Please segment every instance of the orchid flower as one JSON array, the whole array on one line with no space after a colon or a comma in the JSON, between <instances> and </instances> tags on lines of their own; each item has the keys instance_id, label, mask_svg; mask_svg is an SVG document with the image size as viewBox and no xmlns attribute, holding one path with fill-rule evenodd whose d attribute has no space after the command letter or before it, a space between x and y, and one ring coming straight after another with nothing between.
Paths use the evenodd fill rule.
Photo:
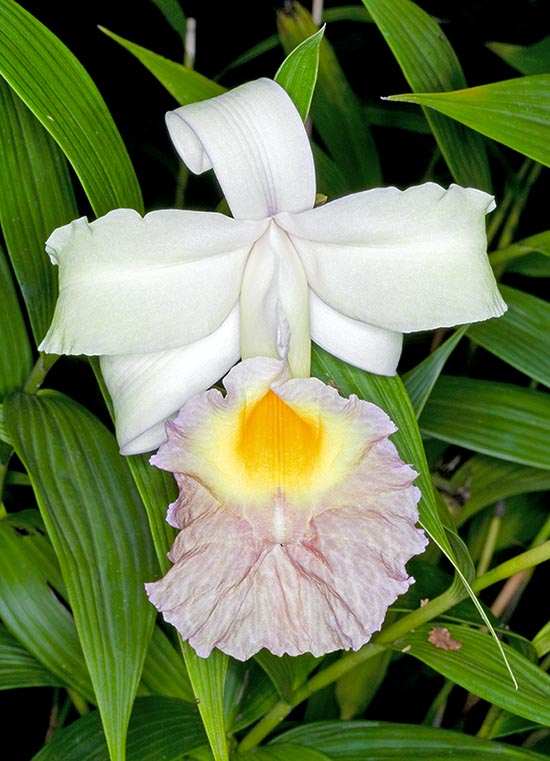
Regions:
<instances>
[{"instance_id":1,"label":"orchid flower","mask_svg":"<svg viewBox=\"0 0 550 761\"><path fill-rule=\"evenodd\" d=\"M356 397L342 398L335 389L314 378L289 378L285 361L262 357L241 361L225 378L226 396L214 389L188 399L177 418L167 423L168 440L150 462L175 474L180 496L169 508L168 521L180 530L169 555L174 564L163 579L146 585L150 600L203 658L215 647L243 661L265 647L277 655L309 652L317 656L339 649L359 649L382 624L388 606L413 583L404 564L427 545L423 531L415 527L419 490L412 484L417 474L401 461L388 436L397 429L381 409Z\"/></svg>"},{"instance_id":2,"label":"orchid flower","mask_svg":"<svg viewBox=\"0 0 550 761\"><path fill-rule=\"evenodd\" d=\"M175 415L186 399L216 382L242 357L281 357L286 352L290 374L297 378L309 376L311 339L345 361L376 373L394 375L401 352L403 333L481 320L500 315L505 309L486 257L485 214L493 208L493 199L482 191L451 186L447 191L432 182L403 191L391 187L364 191L315 207L316 191L314 166L308 137L298 113L287 93L273 81L260 79L209 100L178 108L167 115L167 125L176 149L192 172L200 173L213 168L233 216L200 211L154 211L143 217L133 210L116 210L89 224L84 217L54 231L47 243L47 252L60 269L60 293L52 324L39 349L51 353L100 355L102 372L114 404L118 439L124 455L154 449L165 440L164 422Z\"/></svg>"}]
</instances>

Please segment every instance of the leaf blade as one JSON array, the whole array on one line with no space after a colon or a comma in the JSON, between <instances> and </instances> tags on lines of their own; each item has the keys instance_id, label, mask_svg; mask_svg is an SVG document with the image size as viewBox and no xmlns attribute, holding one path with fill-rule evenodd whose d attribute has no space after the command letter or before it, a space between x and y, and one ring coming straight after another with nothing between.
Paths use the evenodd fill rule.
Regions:
<instances>
[{"instance_id":1,"label":"leaf blade","mask_svg":"<svg viewBox=\"0 0 550 761\"><path fill-rule=\"evenodd\" d=\"M550 73L523 77L471 88L442 93L425 92L421 93L389 96L389 100L417 103L435 110L505 145L546 166L550 166L550 145L548 141L548 123L550 119Z\"/></svg>"},{"instance_id":2,"label":"leaf blade","mask_svg":"<svg viewBox=\"0 0 550 761\"><path fill-rule=\"evenodd\" d=\"M142 584L154 575L154 556L147 525L139 498L113 437L94 416L75 402L59 393L47 391L34 396L19 394L10 398L5 406L6 425L18 456L27 468L45 525L59 560L80 640L94 687L112 759L122 761L125 756L125 740L127 725L152 631L155 610L148 603Z\"/></svg>"},{"instance_id":3,"label":"leaf blade","mask_svg":"<svg viewBox=\"0 0 550 761\"><path fill-rule=\"evenodd\" d=\"M141 211L143 207L140 188L124 144L101 95L82 65L58 38L22 7L9 0L0 0L0 73L50 133L70 161L86 192L95 212L99 216L114 208L126 206Z\"/></svg>"}]
</instances>

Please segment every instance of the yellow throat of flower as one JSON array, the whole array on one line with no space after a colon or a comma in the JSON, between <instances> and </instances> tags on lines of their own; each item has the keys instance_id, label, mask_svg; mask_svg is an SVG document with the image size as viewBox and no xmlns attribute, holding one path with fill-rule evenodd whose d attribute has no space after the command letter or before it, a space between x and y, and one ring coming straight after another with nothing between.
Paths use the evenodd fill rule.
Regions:
<instances>
[{"instance_id":1,"label":"yellow throat of flower","mask_svg":"<svg viewBox=\"0 0 550 761\"><path fill-rule=\"evenodd\" d=\"M237 454L246 472L250 486L255 486L270 490L279 488L283 491L299 489L309 481L318 468L322 445L322 429L318 420L308 420L298 414L272 391L268 391L250 410L244 410L237 446Z\"/></svg>"}]
</instances>

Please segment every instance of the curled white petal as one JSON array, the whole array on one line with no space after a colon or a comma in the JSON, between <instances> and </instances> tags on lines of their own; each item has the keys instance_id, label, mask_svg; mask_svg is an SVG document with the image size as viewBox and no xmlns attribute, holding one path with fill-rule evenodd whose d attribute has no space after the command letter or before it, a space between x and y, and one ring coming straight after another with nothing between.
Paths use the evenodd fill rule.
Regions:
<instances>
[{"instance_id":1,"label":"curled white petal","mask_svg":"<svg viewBox=\"0 0 550 761\"><path fill-rule=\"evenodd\" d=\"M236 88L218 97L181 107L167 114L166 121L172 140L182 159L193 172L200 173L213 167L231 211L237 219L262 219L282 210L296 212L312 207L315 199L315 176L313 160L308 138L299 114L286 92L276 83L267 79L259 79Z\"/></svg>"},{"instance_id":2,"label":"curled white petal","mask_svg":"<svg viewBox=\"0 0 550 761\"><path fill-rule=\"evenodd\" d=\"M374 189L348 196L301 214L279 214L276 221L290 234L304 266L310 287L330 307L351 318L397 332L408 332L483 320L503 314L506 307L498 291L486 254L485 214L494 207L493 198L482 191L452 186L447 191L432 182L403 191L393 188Z\"/></svg>"},{"instance_id":3,"label":"curled white petal","mask_svg":"<svg viewBox=\"0 0 550 761\"><path fill-rule=\"evenodd\" d=\"M373 373L390 376L395 374L401 353L403 338L402 333L387 330L355 320L341 314L324 303L314 292L310 291L311 334L313 341L330 353L350 364Z\"/></svg>"},{"instance_id":4,"label":"curled white petal","mask_svg":"<svg viewBox=\"0 0 550 761\"><path fill-rule=\"evenodd\" d=\"M192 344L180 348L158 353L120 356L103 356L100 361L102 372L114 405L117 437L122 455L134 454L158 448L166 440L165 421L176 414L188 398L210 386L225 375L239 359L238 307L235 307L219 328L208 336Z\"/></svg>"},{"instance_id":5,"label":"curled white petal","mask_svg":"<svg viewBox=\"0 0 550 761\"><path fill-rule=\"evenodd\" d=\"M54 231L47 243L47 251L60 270L60 290L53 321L39 349L52 353L109 355L157 352L180 347L207 336L218 328L238 302L243 271L250 248L267 224L234 220L221 214L183 211L155 211L143 217L133 210L116 210L90 224L83 218Z\"/></svg>"}]
</instances>

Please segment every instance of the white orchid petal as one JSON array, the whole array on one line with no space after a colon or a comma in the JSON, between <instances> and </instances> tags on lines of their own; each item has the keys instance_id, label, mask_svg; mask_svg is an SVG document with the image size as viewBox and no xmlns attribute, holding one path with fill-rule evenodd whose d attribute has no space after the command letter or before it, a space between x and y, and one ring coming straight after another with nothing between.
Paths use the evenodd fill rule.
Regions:
<instances>
[{"instance_id":1,"label":"white orchid petal","mask_svg":"<svg viewBox=\"0 0 550 761\"><path fill-rule=\"evenodd\" d=\"M176 414L188 398L210 386L225 375L239 359L238 307L235 307L221 326L210 335L190 345L163 352L122 356L103 356L100 361L102 372L114 405L117 436L121 451L125 455L148 451L158 448L166 440L165 421Z\"/></svg>"},{"instance_id":2,"label":"white orchid petal","mask_svg":"<svg viewBox=\"0 0 550 761\"><path fill-rule=\"evenodd\" d=\"M215 98L181 107L167 114L166 121L172 140L182 159L195 174L213 167L228 204L234 216L243 219L261 219L280 211L297 212L313 206L315 198L315 177L313 160L308 138L298 112L286 92L274 82L265 78L243 85Z\"/></svg>"},{"instance_id":3,"label":"white orchid petal","mask_svg":"<svg viewBox=\"0 0 550 761\"><path fill-rule=\"evenodd\" d=\"M46 244L52 260L60 266L60 291L53 322L39 349L52 353L75 354L127 354L156 352L179 347L200 339L216 330L227 317L238 301L245 262L254 240L261 234L266 223L242 222L216 213L181 211L155 211L143 217L133 210L116 210L89 224L84 217L56 230Z\"/></svg>"},{"instance_id":4,"label":"white orchid petal","mask_svg":"<svg viewBox=\"0 0 550 761\"><path fill-rule=\"evenodd\" d=\"M307 281L300 261L287 235L272 222L267 230L254 246L247 262L242 282L240 335L242 357L247 358L256 356L287 358L291 374L298 376L308 376L310 365L310 331Z\"/></svg>"},{"instance_id":5,"label":"white orchid petal","mask_svg":"<svg viewBox=\"0 0 550 761\"><path fill-rule=\"evenodd\" d=\"M312 340L331 354L355 366L373 373L390 376L395 374L401 353L403 337L402 333L391 331L354 320L336 311L323 302L317 295L310 290L310 311Z\"/></svg>"},{"instance_id":6,"label":"white orchid petal","mask_svg":"<svg viewBox=\"0 0 550 761\"><path fill-rule=\"evenodd\" d=\"M407 332L482 320L501 315L507 309L498 291L486 254L485 214L495 206L492 198L482 191L452 186L447 191L432 182L403 191L393 188L375 189L351 195L298 215L281 214L275 219L291 236L302 261L310 286L321 299L334 309L356 320L397 332Z\"/></svg>"}]
</instances>

